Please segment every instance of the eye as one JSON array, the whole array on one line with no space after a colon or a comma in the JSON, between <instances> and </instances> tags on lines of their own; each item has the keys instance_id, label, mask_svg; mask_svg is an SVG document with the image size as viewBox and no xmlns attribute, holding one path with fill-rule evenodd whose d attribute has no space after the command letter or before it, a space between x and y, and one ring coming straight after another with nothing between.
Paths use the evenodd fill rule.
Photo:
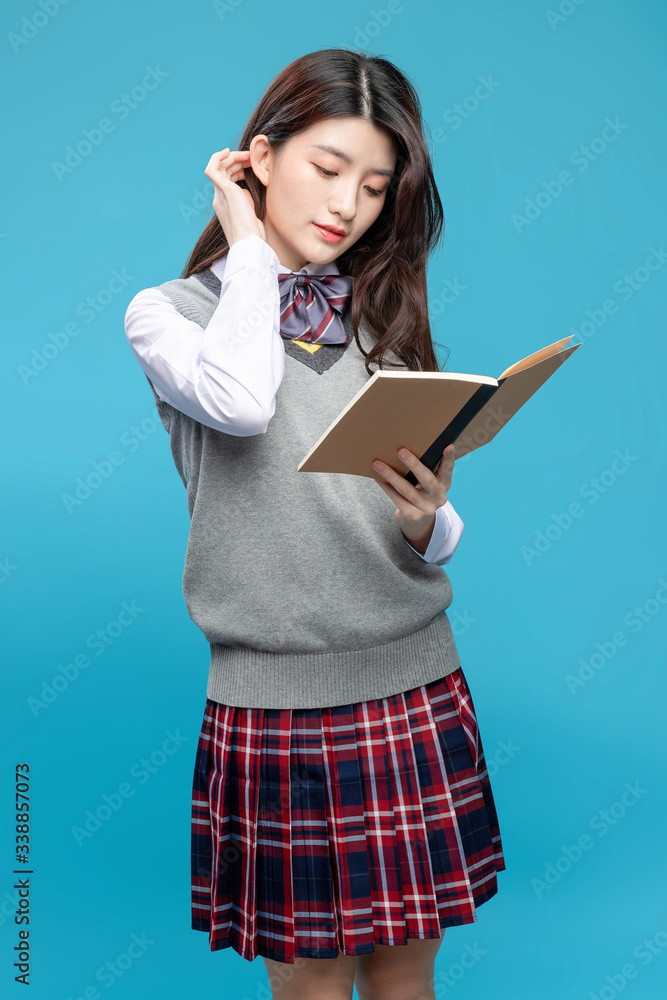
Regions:
<instances>
[{"instance_id":1,"label":"eye","mask_svg":"<svg viewBox=\"0 0 667 1000\"><path fill-rule=\"evenodd\" d=\"M325 176L336 176L334 171L327 170L316 164L312 164ZM375 197L382 195L384 192L372 188L367 185L367 190Z\"/></svg>"}]
</instances>

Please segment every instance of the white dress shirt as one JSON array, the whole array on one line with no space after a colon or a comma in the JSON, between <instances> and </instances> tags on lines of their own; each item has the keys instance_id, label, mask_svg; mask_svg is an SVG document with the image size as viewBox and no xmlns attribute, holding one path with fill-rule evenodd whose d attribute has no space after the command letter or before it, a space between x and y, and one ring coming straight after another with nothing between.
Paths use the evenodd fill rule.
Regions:
<instances>
[{"instance_id":1,"label":"white dress shirt","mask_svg":"<svg viewBox=\"0 0 667 1000\"><path fill-rule=\"evenodd\" d=\"M213 263L210 270L221 280L220 301L205 329L181 314L167 295L155 287L140 290L131 301L125 314L125 333L131 349L161 399L206 426L234 436L247 436L265 432L276 408L276 395L285 371L285 352L280 330L280 295L277 274L291 271L281 263L268 242L253 234L233 243L226 255ZM418 553L427 563L448 564L459 542L464 526L449 500L436 511L436 522L425 554ZM310 274L339 272L336 263L307 265L303 270Z\"/></svg>"}]
</instances>

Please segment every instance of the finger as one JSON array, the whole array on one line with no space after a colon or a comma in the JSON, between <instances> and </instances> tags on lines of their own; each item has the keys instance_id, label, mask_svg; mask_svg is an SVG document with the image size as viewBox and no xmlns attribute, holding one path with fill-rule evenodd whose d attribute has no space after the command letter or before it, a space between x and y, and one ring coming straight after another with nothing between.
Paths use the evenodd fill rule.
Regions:
<instances>
[{"instance_id":1,"label":"finger","mask_svg":"<svg viewBox=\"0 0 667 1000\"><path fill-rule=\"evenodd\" d=\"M439 480L434 472L419 459L417 455L409 451L409 449L401 448L398 452L398 456L402 462L404 462L415 476L423 489L433 491L438 485Z\"/></svg>"},{"instance_id":2,"label":"finger","mask_svg":"<svg viewBox=\"0 0 667 1000\"><path fill-rule=\"evenodd\" d=\"M433 470L440 479L445 478L452 473L456 459L455 450L455 445L451 444L444 449L443 454L438 463L438 466Z\"/></svg>"},{"instance_id":3,"label":"finger","mask_svg":"<svg viewBox=\"0 0 667 1000\"><path fill-rule=\"evenodd\" d=\"M224 160L230 151L229 146L224 149L216 152L211 156L206 169L208 170L217 168L221 161Z\"/></svg>"},{"instance_id":4,"label":"finger","mask_svg":"<svg viewBox=\"0 0 667 1000\"><path fill-rule=\"evenodd\" d=\"M373 477L375 482L380 486L387 495L401 511L404 515L408 515L416 505L412 504L404 495L400 493L391 485L384 480Z\"/></svg>"},{"instance_id":5,"label":"finger","mask_svg":"<svg viewBox=\"0 0 667 1000\"><path fill-rule=\"evenodd\" d=\"M424 490L418 490L390 466L379 460L373 462L373 469L388 482L400 496L408 500L415 506L421 510L425 510L423 505L426 499ZM435 478L430 471L423 467L435 482ZM413 467L412 471L417 475L416 471ZM408 461L402 459L407 465Z\"/></svg>"},{"instance_id":6,"label":"finger","mask_svg":"<svg viewBox=\"0 0 667 1000\"><path fill-rule=\"evenodd\" d=\"M248 168L243 163L237 162L235 153L223 154L216 160L217 154L212 159L205 171L205 175L216 184L222 187L226 181L232 183L245 178L245 170Z\"/></svg>"},{"instance_id":7,"label":"finger","mask_svg":"<svg viewBox=\"0 0 667 1000\"><path fill-rule=\"evenodd\" d=\"M229 147L226 148L213 154L208 164L205 172L212 169L222 173L232 167L237 169L241 166L239 161L249 158L249 151L231 151Z\"/></svg>"},{"instance_id":8,"label":"finger","mask_svg":"<svg viewBox=\"0 0 667 1000\"><path fill-rule=\"evenodd\" d=\"M237 163L238 161L250 159L250 151L236 150L232 151L228 148L220 152L218 162L227 161L224 166L228 166L232 162Z\"/></svg>"},{"instance_id":9,"label":"finger","mask_svg":"<svg viewBox=\"0 0 667 1000\"><path fill-rule=\"evenodd\" d=\"M439 476L440 472L444 469L452 470L455 460L455 446L452 444L446 447L435 465L433 466L432 471L435 475Z\"/></svg>"}]
</instances>

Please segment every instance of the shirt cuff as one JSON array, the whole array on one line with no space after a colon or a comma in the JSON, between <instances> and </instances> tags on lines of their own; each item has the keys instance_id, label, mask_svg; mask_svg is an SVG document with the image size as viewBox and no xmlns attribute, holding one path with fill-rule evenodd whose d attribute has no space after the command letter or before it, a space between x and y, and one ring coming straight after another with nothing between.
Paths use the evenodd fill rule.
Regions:
<instances>
[{"instance_id":1,"label":"shirt cuff","mask_svg":"<svg viewBox=\"0 0 667 1000\"><path fill-rule=\"evenodd\" d=\"M450 561L459 542L464 528L464 524L448 499L445 504L436 510L436 519L430 541L424 553L420 553L408 542L409 547L426 562L442 565Z\"/></svg>"},{"instance_id":2,"label":"shirt cuff","mask_svg":"<svg viewBox=\"0 0 667 1000\"><path fill-rule=\"evenodd\" d=\"M278 256L268 243L256 234L251 234L230 245L226 258L224 276L225 280L237 272L249 267L263 274L270 274L273 279L277 279L279 260Z\"/></svg>"}]
</instances>

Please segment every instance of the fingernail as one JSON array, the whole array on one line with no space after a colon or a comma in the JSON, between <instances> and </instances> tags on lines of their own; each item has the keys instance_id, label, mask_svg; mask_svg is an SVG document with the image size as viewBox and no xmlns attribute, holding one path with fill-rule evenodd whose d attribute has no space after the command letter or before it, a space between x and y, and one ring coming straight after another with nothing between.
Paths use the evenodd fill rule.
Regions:
<instances>
[{"instance_id":1,"label":"fingernail","mask_svg":"<svg viewBox=\"0 0 667 1000\"><path fill-rule=\"evenodd\" d=\"M379 462L380 461L377 461L373 462L373 468L377 470L377 471L381 471L383 468L383 463Z\"/></svg>"},{"instance_id":2,"label":"fingernail","mask_svg":"<svg viewBox=\"0 0 667 1000\"><path fill-rule=\"evenodd\" d=\"M408 458L410 453L405 449L400 449L398 453L400 458L404 458L402 459Z\"/></svg>"}]
</instances>

